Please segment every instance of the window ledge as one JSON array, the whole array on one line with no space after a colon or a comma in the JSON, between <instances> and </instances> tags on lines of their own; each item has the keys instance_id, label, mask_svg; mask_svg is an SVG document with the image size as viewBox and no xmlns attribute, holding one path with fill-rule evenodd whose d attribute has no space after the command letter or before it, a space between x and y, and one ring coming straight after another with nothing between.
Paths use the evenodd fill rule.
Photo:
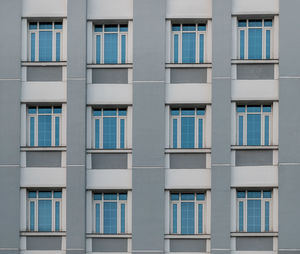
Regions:
<instances>
[{"instance_id":1,"label":"window ledge","mask_svg":"<svg viewBox=\"0 0 300 254\"><path fill-rule=\"evenodd\" d=\"M132 153L132 149L87 149L87 153Z\"/></svg>"},{"instance_id":2,"label":"window ledge","mask_svg":"<svg viewBox=\"0 0 300 254\"><path fill-rule=\"evenodd\" d=\"M165 239L210 239L211 237L211 235L209 234L201 234L189 235L173 234L166 234L165 237Z\"/></svg>"},{"instance_id":3,"label":"window ledge","mask_svg":"<svg viewBox=\"0 0 300 254\"><path fill-rule=\"evenodd\" d=\"M34 231L36 232L28 231L21 231L20 234L22 236L66 236L66 232L65 231L53 232L40 232Z\"/></svg>"},{"instance_id":4,"label":"window ledge","mask_svg":"<svg viewBox=\"0 0 300 254\"><path fill-rule=\"evenodd\" d=\"M129 69L133 68L133 64L132 63L129 63L125 64L87 64L87 68L95 69L102 68L114 68L118 69L118 68L122 69L125 68Z\"/></svg>"},{"instance_id":5,"label":"window ledge","mask_svg":"<svg viewBox=\"0 0 300 254\"><path fill-rule=\"evenodd\" d=\"M65 151L67 150L66 146L61 146L57 147L21 147L21 151Z\"/></svg>"},{"instance_id":6,"label":"window ledge","mask_svg":"<svg viewBox=\"0 0 300 254\"><path fill-rule=\"evenodd\" d=\"M184 149L170 148L166 148L165 151L166 154L173 153L211 153L211 149L210 148L196 149Z\"/></svg>"},{"instance_id":7,"label":"window ledge","mask_svg":"<svg viewBox=\"0 0 300 254\"><path fill-rule=\"evenodd\" d=\"M22 66L67 66L67 62L66 61L54 62L35 62L23 61L21 62Z\"/></svg>"},{"instance_id":8,"label":"window ledge","mask_svg":"<svg viewBox=\"0 0 300 254\"><path fill-rule=\"evenodd\" d=\"M121 238L130 239L132 238L132 234L100 234L92 233L88 233L87 232L86 237L93 238Z\"/></svg>"},{"instance_id":9,"label":"window ledge","mask_svg":"<svg viewBox=\"0 0 300 254\"><path fill-rule=\"evenodd\" d=\"M263 237L278 236L278 232L258 232L254 233L244 232L231 232L231 236L236 237L251 237L251 236L255 237L260 236L258 237Z\"/></svg>"},{"instance_id":10,"label":"window ledge","mask_svg":"<svg viewBox=\"0 0 300 254\"><path fill-rule=\"evenodd\" d=\"M231 146L231 149L234 150L278 150L278 146L274 145L272 146Z\"/></svg>"},{"instance_id":11,"label":"window ledge","mask_svg":"<svg viewBox=\"0 0 300 254\"><path fill-rule=\"evenodd\" d=\"M211 68L212 66L212 64L210 63L204 63L198 64L200 63L194 63L190 64L186 63L182 64L183 63L166 63L166 68Z\"/></svg>"},{"instance_id":12,"label":"window ledge","mask_svg":"<svg viewBox=\"0 0 300 254\"><path fill-rule=\"evenodd\" d=\"M279 63L279 59L263 59L259 60L261 59L251 60L247 59L243 60L239 59L232 59L231 62L233 64L277 64Z\"/></svg>"}]
</instances>

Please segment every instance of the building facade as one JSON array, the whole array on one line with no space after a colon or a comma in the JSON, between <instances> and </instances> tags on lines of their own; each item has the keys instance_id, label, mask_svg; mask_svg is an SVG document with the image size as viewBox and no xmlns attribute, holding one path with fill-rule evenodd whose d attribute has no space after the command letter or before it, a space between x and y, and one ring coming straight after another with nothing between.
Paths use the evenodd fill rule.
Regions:
<instances>
[{"instance_id":1,"label":"building facade","mask_svg":"<svg viewBox=\"0 0 300 254\"><path fill-rule=\"evenodd\" d=\"M300 1L295 0L0 0L0 7L0 196L0 254L38 254L129 253L145 254L152 253L275 254L300 254L299 232L300 190L300 113L297 101L300 93L300 21L296 20L300 7Z\"/></svg>"}]
</instances>

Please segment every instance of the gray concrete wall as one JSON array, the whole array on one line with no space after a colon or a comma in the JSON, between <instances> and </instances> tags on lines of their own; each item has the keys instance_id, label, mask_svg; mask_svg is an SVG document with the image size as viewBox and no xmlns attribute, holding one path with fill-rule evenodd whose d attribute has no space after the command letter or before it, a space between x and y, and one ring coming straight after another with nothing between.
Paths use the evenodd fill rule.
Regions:
<instances>
[{"instance_id":1,"label":"gray concrete wall","mask_svg":"<svg viewBox=\"0 0 300 254\"><path fill-rule=\"evenodd\" d=\"M67 34L68 38L67 53L67 142L67 200L66 204L67 214L66 220L67 228L67 242L66 244L67 254L81 254L85 253L85 189L85 138L86 86L86 40L82 39L86 37L86 0L73 0L68 2L68 29Z\"/></svg>"},{"instance_id":2,"label":"gray concrete wall","mask_svg":"<svg viewBox=\"0 0 300 254\"><path fill-rule=\"evenodd\" d=\"M299 97L300 91L300 52L299 48L300 42L300 32L294 32L299 30L300 20L296 18L299 14L300 6L300 1L296 0L280 0L280 13L279 42L280 40L279 57L280 61L279 70L280 75L279 96L279 189L279 253L291 254L300 252L299 232L300 226L299 214L300 206L300 196L299 198L300 188L299 182L300 176L300 137L299 133L300 125Z\"/></svg>"},{"instance_id":3,"label":"gray concrete wall","mask_svg":"<svg viewBox=\"0 0 300 254\"><path fill-rule=\"evenodd\" d=\"M164 143L165 107L164 103L165 93L164 85L165 73L165 0L133 0L133 43L134 47L133 56L133 155L133 170L132 183L133 187L132 222L132 251L138 253L147 253L151 252L160 253L164 253Z\"/></svg>"},{"instance_id":4,"label":"gray concrete wall","mask_svg":"<svg viewBox=\"0 0 300 254\"><path fill-rule=\"evenodd\" d=\"M231 0L213 0L212 35L213 39L212 50L213 54L212 61L213 68L212 73L212 178L211 182L212 186L211 203L211 235L211 253L216 254L230 253L230 220L231 209L230 202L231 198L230 193L230 168L231 122L231 33L232 29L231 20ZM222 41L222 47L219 46Z\"/></svg>"},{"instance_id":5,"label":"gray concrete wall","mask_svg":"<svg viewBox=\"0 0 300 254\"><path fill-rule=\"evenodd\" d=\"M0 32L1 36L0 43L0 113L1 120L0 137L0 198L1 202L0 215L0 254L12 254L19 253L19 233L20 227L19 218L20 200L19 196L20 188L20 115L21 69L20 70L21 53L21 0L2 0L0 3L0 15L1 19L0 26Z\"/></svg>"}]
</instances>

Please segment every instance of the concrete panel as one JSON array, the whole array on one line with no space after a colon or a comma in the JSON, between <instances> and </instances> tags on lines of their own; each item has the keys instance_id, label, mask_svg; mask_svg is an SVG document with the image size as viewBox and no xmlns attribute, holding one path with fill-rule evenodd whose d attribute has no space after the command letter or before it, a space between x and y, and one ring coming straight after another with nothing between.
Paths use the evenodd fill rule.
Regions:
<instances>
[{"instance_id":1,"label":"concrete panel","mask_svg":"<svg viewBox=\"0 0 300 254\"><path fill-rule=\"evenodd\" d=\"M17 247L16 250L0 250L0 254L19 254L20 253Z\"/></svg>"},{"instance_id":2,"label":"concrete panel","mask_svg":"<svg viewBox=\"0 0 300 254\"><path fill-rule=\"evenodd\" d=\"M170 242L170 251L173 252L206 252L206 240L204 239L171 239Z\"/></svg>"},{"instance_id":3,"label":"concrete panel","mask_svg":"<svg viewBox=\"0 0 300 254\"><path fill-rule=\"evenodd\" d=\"M170 69L171 83L207 83L207 68L172 68Z\"/></svg>"},{"instance_id":4,"label":"concrete panel","mask_svg":"<svg viewBox=\"0 0 300 254\"><path fill-rule=\"evenodd\" d=\"M263 80L267 80L274 79L274 64L238 64L237 67L237 79L240 80L258 80L262 79Z\"/></svg>"},{"instance_id":5,"label":"concrete panel","mask_svg":"<svg viewBox=\"0 0 300 254\"><path fill-rule=\"evenodd\" d=\"M107 153L102 153L104 154L92 154L92 168L95 169L126 169L128 168L127 163L128 154L119 154L115 153L111 154Z\"/></svg>"},{"instance_id":6,"label":"concrete panel","mask_svg":"<svg viewBox=\"0 0 300 254\"><path fill-rule=\"evenodd\" d=\"M61 167L61 152L26 152L26 167Z\"/></svg>"},{"instance_id":7,"label":"concrete panel","mask_svg":"<svg viewBox=\"0 0 300 254\"><path fill-rule=\"evenodd\" d=\"M167 8L166 6L167 12L167 18L210 18L212 14L212 1L210 0L167 0Z\"/></svg>"},{"instance_id":8,"label":"concrete panel","mask_svg":"<svg viewBox=\"0 0 300 254\"><path fill-rule=\"evenodd\" d=\"M62 81L62 67L60 66L48 66L46 67L34 66L29 67L28 65L27 70L27 81Z\"/></svg>"},{"instance_id":9,"label":"concrete panel","mask_svg":"<svg viewBox=\"0 0 300 254\"><path fill-rule=\"evenodd\" d=\"M61 237L47 237L27 236L26 239L26 244L27 250L61 250L62 248L62 243L61 245L62 239Z\"/></svg>"},{"instance_id":10,"label":"concrete panel","mask_svg":"<svg viewBox=\"0 0 300 254\"><path fill-rule=\"evenodd\" d=\"M93 69L92 72L92 83L95 84L101 84L99 83L108 84L127 84L128 82L128 69L111 69L106 68L102 69Z\"/></svg>"},{"instance_id":11,"label":"concrete panel","mask_svg":"<svg viewBox=\"0 0 300 254\"><path fill-rule=\"evenodd\" d=\"M23 4L22 15L24 17L63 17L67 16L67 0L50 0L52 1L46 0L23 0Z\"/></svg>"},{"instance_id":12,"label":"concrete panel","mask_svg":"<svg viewBox=\"0 0 300 254\"><path fill-rule=\"evenodd\" d=\"M199 169L206 168L206 155L205 153L201 154L191 154L186 153L182 154L170 154L170 168L173 169L194 169L198 168Z\"/></svg>"},{"instance_id":13,"label":"concrete panel","mask_svg":"<svg viewBox=\"0 0 300 254\"><path fill-rule=\"evenodd\" d=\"M259 13L266 14L273 13L277 13L279 12L278 5L278 1L280 0L254 0L250 1L246 0L233 0L232 8L234 14L248 14Z\"/></svg>"},{"instance_id":14,"label":"concrete panel","mask_svg":"<svg viewBox=\"0 0 300 254\"><path fill-rule=\"evenodd\" d=\"M84 250L66 250L66 254L86 254L86 251Z\"/></svg>"},{"instance_id":15,"label":"concrete panel","mask_svg":"<svg viewBox=\"0 0 300 254\"><path fill-rule=\"evenodd\" d=\"M237 237L236 240L236 250L239 251L272 251L273 249L273 237Z\"/></svg>"},{"instance_id":16,"label":"concrete panel","mask_svg":"<svg viewBox=\"0 0 300 254\"><path fill-rule=\"evenodd\" d=\"M128 240L126 239L116 239L110 238L98 239L94 238L93 240L92 238L92 251L95 252L127 252L127 244Z\"/></svg>"},{"instance_id":17,"label":"concrete panel","mask_svg":"<svg viewBox=\"0 0 300 254\"><path fill-rule=\"evenodd\" d=\"M288 250L280 251L279 249L278 254L300 254L300 250Z\"/></svg>"},{"instance_id":18,"label":"concrete panel","mask_svg":"<svg viewBox=\"0 0 300 254\"><path fill-rule=\"evenodd\" d=\"M238 166L256 166L273 165L273 150L236 150L236 161L235 165Z\"/></svg>"}]
</instances>

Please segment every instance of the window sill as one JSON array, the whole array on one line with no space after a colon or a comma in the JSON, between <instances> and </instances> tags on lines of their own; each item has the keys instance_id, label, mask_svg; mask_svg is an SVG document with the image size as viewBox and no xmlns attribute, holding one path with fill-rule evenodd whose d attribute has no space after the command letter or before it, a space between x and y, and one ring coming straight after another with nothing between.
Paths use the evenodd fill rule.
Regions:
<instances>
[{"instance_id":1,"label":"window sill","mask_svg":"<svg viewBox=\"0 0 300 254\"><path fill-rule=\"evenodd\" d=\"M278 236L278 232L254 232L256 233L252 232L250 233L248 232L231 232L231 236L234 237L252 237L250 236L256 237L258 236L263 237Z\"/></svg>"},{"instance_id":2,"label":"window sill","mask_svg":"<svg viewBox=\"0 0 300 254\"><path fill-rule=\"evenodd\" d=\"M129 69L133 68L133 64L131 63L128 63L124 64L87 64L87 68L95 69L102 68L123 68L121 69L125 68Z\"/></svg>"},{"instance_id":3,"label":"window sill","mask_svg":"<svg viewBox=\"0 0 300 254\"><path fill-rule=\"evenodd\" d=\"M65 151L67 150L66 146L50 147L29 147L25 146L27 147L21 147L21 151Z\"/></svg>"},{"instance_id":4,"label":"window sill","mask_svg":"<svg viewBox=\"0 0 300 254\"><path fill-rule=\"evenodd\" d=\"M51 232L43 232L33 231L35 232L31 231L21 231L20 234L22 236L66 236L66 232L65 231Z\"/></svg>"},{"instance_id":5,"label":"window sill","mask_svg":"<svg viewBox=\"0 0 300 254\"><path fill-rule=\"evenodd\" d=\"M119 238L130 239L132 238L132 234L104 234L92 233L88 233L87 232L86 237L93 238Z\"/></svg>"},{"instance_id":6,"label":"window sill","mask_svg":"<svg viewBox=\"0 0 300 254\"><path fill-rule=\"evenodd\" d=\"M212 64L210 63L166 63L166 68L212 68Z\"/></svg>"},{"instance_id":7,"label":"window sill","mask_svg":"<svg viewBox=\"0 0 300 254\"><path fill-rule=\"evenodd\" d=\"M132 153L132 149L87 149L86 152L89 153Z\"/></svg>"},{"instance_id":8,"label":"window sill","mask_svg":"<svg viewBox=\"0 0 300 254\"><path fill-rule=\"evenodd\" d=\"M37 62L23 61L21 62L22 66L67 66L67 61L63 61L55 62L57 61L49 62Z\"/></svg>"},{"instance_id":9,"label":"window sill","mask_svg":"<svg viewBox=\"0 0 300 254\"><path fill-rule=\"evenodd\" d=\"M211 237L211 235L209 234L200 234L190 235L174 234L166 234L165 237L165 239L210 239Z\"/></svg>"},{"instance_id":10,"label":"window sill","mask_svg":"<svg viewBox=\"0 0 300 254\"><path fill-rule=\"evenodd\" d=\"M165 151L166 154L175 153L211 153L211 149L209 148L202 148L188 149L172 148L166 148Z\"/></svg>"},{"instance_id":11,"label":"window sill","mask_svg":"<svg viewBox=\"0 0 300 254\"><path fill-rule=\"evenodd\" d=\"M254 60L250 59L243 59L245 60L237 59L232 59L231 62L233 64L277 64L279 63L279 59L252 59Z\"/></svg>"},{"instance_id":12,"label":"window sill","mask_svg":"<svg viewBox=\"0 0 300 254\"><path fill-rule=\"evenodd\" d=\"M271 146L239 146L233 145L235 146L231 146L231 150L278 150L278 146L275 145Z\"/></svg>"}]
</instances>

